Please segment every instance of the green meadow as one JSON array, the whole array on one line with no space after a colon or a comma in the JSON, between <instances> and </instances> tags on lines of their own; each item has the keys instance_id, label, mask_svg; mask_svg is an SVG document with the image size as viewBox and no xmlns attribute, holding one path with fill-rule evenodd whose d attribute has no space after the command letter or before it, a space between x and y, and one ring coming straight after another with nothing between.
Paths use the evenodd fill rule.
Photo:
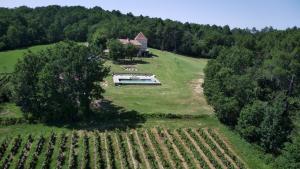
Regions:
<instances>
[{"instance_id":1,"label":"green meadow","mask_svg":"<svg viewBox=\"0 0 300 169\"><path fill-rule=\"evenodd\" d=\"M113 72L131 72L124 69L122 64L114 64L110 61L106 61L105 65L110 67L111 71L102 84L105 90L104 99L110 102L116 109L124 111L133 111L140 115L146 115L143 120L136 122L135 128L146 128L161 127L173 129L180 128L213 128L217 129L223 134L236 153L244 160L249 168L271 168L265 163L265 159L260 159L263 155L259 149L254 147L228 128L219 123L214 115L213 110L207 103L203 94L201 85L204 77L203 70L207 63L208 59L199 59L188 57L154 49L149 50L155 56L150 58L136 58L137 64L133 65L138 73L154 73L162 85L155 86L114 86L112 76ZM0 137L13 137L19 134L25 135L30 134L38 135L48 133L52 131L59 132L63 131L69 133L74 130L106 130L110 125L109 130L114 130L116 125L123 122L119 119L111 119L104 122L100 121L93 125L87 124L63 125L35 124L22 124L7 126L0 126ZM16 50L0 52L0 73L9 73L13 71L18 59L22 59L23 54L28 50L35 52L53 46L51 45L40 45L32 47ZM22 117L22 113L20 109L12 103L0 104L0 114L1 118L10 117ZM172 118L162 117L167 114L187 115L187 118Z\"/></svg>"},{"instance_id":2,"label":"green meadow","mask_svg":"<svg viewBox=\"0 0 300 169\"><path fill-rule=\"evenodd\" d=\"M201 85L203 81L203 70L207 62L207 59L198 59L182 56L167 52L152 49L150 50L156 57L139 59L142 64L133 65L137 68L136 72L149 73L153 73L161 83L161 85L155 86L114 86L111 74L107 78L104 87L106 91L104 95L106 99L111 100L117 105L125 108L129 110L134 110L143 114L153 114L157 113L161 114L163 113L196 115L205 114L212 114L212 109L207 104L204 98ZM130 72L123 69L121 65L117 65L107 62L107 63L111 68L111 73L116 72Z\"/></svg>"},{"instance_id":3,"label":"green meadow","mask_svg":"<svg viewBox=\"0 0 300 169\"><path fill-rule=\"evenodd\" d=\"M14 65L17 63L18 59L21 59L24 53L29 51L28 50L35 52L39 51L43 49L47 49L45 48L50 47L53 45L39 45L35 46L21 49L13 50L12 50L0 52L0 73L10 73L14 71Z\"/></svg>"}]
</instances>

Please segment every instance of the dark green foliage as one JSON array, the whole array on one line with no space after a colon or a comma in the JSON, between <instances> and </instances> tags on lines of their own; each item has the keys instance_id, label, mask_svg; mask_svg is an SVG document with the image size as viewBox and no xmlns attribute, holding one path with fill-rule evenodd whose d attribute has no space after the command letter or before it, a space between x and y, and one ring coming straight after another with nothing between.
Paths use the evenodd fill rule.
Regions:
<instances>
[{"instance_id":1,"label":"dark green foliage","mask_svg":"<svg viewBox=\"0 0 300 169\"><path fill-rule=\"evenodd\" d=\"M276 159L275 168L282 169L299 169L300 167L300 135L296 136L295 137L291 143L289 143L285 144L285 146L282 151L282 155Z\"/></svg>"},{"instance_id":2,"label":"dark green foliage","mask_svg":"<svg viewBox=\"0 0 300 169\"><path fill-rule=\"evenodd\" d=\"M287 137L288 137L291 131L292 127L292 122L289 117L289 116L285 114L285 106L284 95L279 94L273 101L270 105L266 106L263 119L260 126L261 134L260 144L261 144L263 148L269 152L275 152L279 150L283 144L283 143L287 141Z\"/></svg>"},{"instance_id":3,"label":"dark green foliage","mask_svg":"<svg viewBox=\"0 0 300 169\"><path fill-rule=\"evenodd\" d=\"M31 116L35 119L50 120L74 120L80 117L88 118L91 115L90 106L92 99L100 98L103 91L101 87L95 82L100 82L106 75L109 71L102 64L102 62L99 57L92 54L87 47L71 42L64 42L58 44L53 48L41 52L36 54L30 53L26 54L23 60L16 65L15 73L12 80L14 85L14 95L17 102L21 107L27 117Z\"/></svg>"},{"instance_id":4,"label":"dark green foliage","mask_svg":"<svg viewBox=\"0 0 300 169\"><path fill-rule=\"evenodd\" d=\"M135 46L131 44L127 45L125 47L125 54L126 58L131 60L135 57L137 56L139 49Z\"/></svg>"},{"instance_id":5,"label":"dark green foliage","mask_svg":"<svg viewBox=\"0 0 300 169\"><path fill-rule=\"evenodd\" d=\"M148 39L148 45L154 48L171 51L196 57L216 58L223 47L229 47L235 44L250 49L254 49L256 44L256 34L260 33L264 35L274 30L272 29L265 29L262 31L253 31L238 29L230 30L229 26L203 25L188 23L183 23L167 19L153 18L142 16L137 17L130 14L123 14L119 11L106 11L98 7L88 9L80 6L66 7L52 6L34 8L22 7L12 9L0 8L0 50L12 49L31 45L57 42L62 40L89 41L96 51L100 52L106 48L106 43L108 39L125 38L134 38L138 32L143 32ZM264 47L265 43L259 45Z\"/></svg>"},{"instance_id":6,"label":"dark green foliage","mask_svg":"<svg viewBox=\"0 0 300 169\"><path fill-rule=\"evenodd\" d=\"M225 48L220 52L216 59L209 62L205 70L205 76L204 91L209 103L213 106L220 121L234 128L245 138L249 141L254 142L262 146L262 148L268 152L278 153L285 142L289 140L289 135L293 129L294 115L299 112L300 90L299 82L300 78L300 32L297 28L284 31L276 31L272 29L243 37L239 37L235 47Z\"/></svg>"},{"instance_id":7,"label":"dark green foliage","mask_svg":"<svg viewBox=\"0 0 300 169\"><path fill-rule=\"evenodd\" d=\"M125 57L125 49L122 43L118 40L113 39L108 42L107 46L109 50L109 56L113 61L117 61L121 59L124 59Z\"/></svg>"},{"instance_id":8,"label":"dark green foliage","mask_svg":"<svg viewBox=\"0 0 300 169\"><path fill-rule=\"evenodd\" d=\"M238 125L237 129L241 135L249 141L253 142L258 140L260 137L260 125L263 119L265 111L266 111L265 107L268 105L264 102L259 101L255 101L255 102L246 106L245 107L241 112L240 117L238 121Z\"/></svg>"},{"instance_id":9,"label":"dark green foliage","mask_svg":"<svg viewBox=\"0 0 300 169\"><path fill-rule=\"evenodd\" d=\"M89 43L89 44L92 49L92 50L95 54L99 54L100 53L107 48L107 42L109 38L109 34L107 30L107 29L102 28L104 29L97 29L95 33L94 34L90 36Z\"/></svg>"},{"instance_id":10,"label":"dark green foliage","mask_svg":"<svg viewBox=\"0 0 300 169\"><path fill-rule=\"evenodd\" d=\"M37 114L40 110L41 109L39 103L34 101L40 100L38 98L38 90L39 72L41 72L46 63L47 59L43 56L45 55L38 56L38 54L35 54L30 52L26 53L22 61L20 59L18 62L15 68L15 74L13 75L12 82L14 85L14 94L16 102L21 106L21 108L25 114L25 118L26 117L30 116L27 114L30 112L34 115L32 116L36 116L39 114Z\"/></svg>"},{"instance_id":11,"label":"dark green foliage","mask_svg":"<svg viewBox=\"0 0 300 169\"><path fill-rule=\"evenodd\" d=\"M121 60L125 61L125 59L128 59L132 61L134 57L137 57L139 50L137 47L131 44L125 44L127 45L122 44L119 40L113 39L112 39L107 42L107 47L109 51L109 56L112 60L116 62L120 62Z\"/></svg>"},{"instance_id":12,"label":"dark green foliage","mask_svg":"<svg viewBox=\"0 0 300 169\"><path fill-rule=\"evenodd\" d=\"M220 120L222 122L229 125L234 126L237 122L241 108L241 106L248 102L253 95L253 91L251 91L253 84L252 80L247 75L243 75L250 70L247 69L253 64L253 53L245 48L240 48L235 47L227 49L223 49L217 59L209 61L208 67L205 70L205 75L204 92L207 98L209 103L213 105L216 111L217 116Z\"/></svg>"}]
</instances>

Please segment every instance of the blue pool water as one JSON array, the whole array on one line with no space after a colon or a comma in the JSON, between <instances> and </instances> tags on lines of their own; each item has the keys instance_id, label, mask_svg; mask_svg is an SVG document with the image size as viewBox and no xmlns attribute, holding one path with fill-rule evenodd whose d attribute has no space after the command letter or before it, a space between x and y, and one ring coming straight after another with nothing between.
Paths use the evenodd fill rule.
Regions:
<instances>
[{"instance_id":1,"label":"blue pool water","mask_svg":"<svg viewBox=\"0 0 300 169\"><path fill-rule=\"evenodd\" d=\"M124 83L154 83L157 81L150 79L119 79L119 82Z\"/></svg>"}]
</instances>

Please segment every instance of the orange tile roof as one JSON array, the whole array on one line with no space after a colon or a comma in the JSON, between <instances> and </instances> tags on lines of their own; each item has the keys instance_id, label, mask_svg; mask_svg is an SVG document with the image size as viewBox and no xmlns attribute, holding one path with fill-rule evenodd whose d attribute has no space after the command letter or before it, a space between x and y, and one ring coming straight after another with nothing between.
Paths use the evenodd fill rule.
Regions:
<instances>
[{"instance_id":1,"label":"orange tile roof","mask_svg":"<svg viewBox=\"0 0 300 169\"><path fill-rule=\"evenodd\" d=\"M123 39L119 39L120 42L125 45L127 44L131 44L137 46L141 46L141 43L136 40Z\"/></svg>"},{"instance_id":2,"label":"orange tile roof","mask_svg":"<svg viewBox=\"0 0 300 169\"><path fill-rule=\"evenodd\" d=\"M135 38L135 40L147 40L147 39L143 33L141 31Z\"/></svg>"}]
</instances>

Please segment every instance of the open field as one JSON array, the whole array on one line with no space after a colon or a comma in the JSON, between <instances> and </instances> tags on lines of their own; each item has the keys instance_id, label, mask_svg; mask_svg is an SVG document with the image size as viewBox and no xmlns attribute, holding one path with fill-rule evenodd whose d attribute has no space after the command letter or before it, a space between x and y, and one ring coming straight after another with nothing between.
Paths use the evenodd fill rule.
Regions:
<instances>
[{"instance_id":1,"label":"open field","mask_svg":"<svg viewBox=\"0 0 300 169\"><path fill-rule=\"evenodd\" d=\"M203 95L201 87L201 83L203 82L203 70L207 62L207 59L197 59L174 54L172 53L151 49L150 51L157 57L149 58L142 58L139 64L135 65L137 72L148 73L153 73L163 85L157 86L123 86L115 87L113 83L111 75L107 77L105 86L106 93L104 94L105 98L112 101L117 105L125 108L128 110L134 110L142 114L146 113L151 114L159 113L186 114L194 115L205 114L212 114L212 109L207 104ZM119 65L115 65L108 61L107 65L111 66L111 73L116 72L129 72L131 71L126 71Z\"/></svg>"},{"instance_id":2,"label":"open field","mask_svg":"<svg viewBox=\"0 0 300 169\"><path fill-rule=\"evenodd\" d=\"M156 56L152 58L142 58L135 66L138 70L135 72L151 73L155 74L162 84L161 86L125 86L115 87L113 83L111 74L106 79L106 81L103 86L106 91L104 98L113 102L113 104L124 110L129 111L133 110L139 113L148 114L162 113L198 115L203 114L212 114L212 109L208 106L202 93L201 84L203 81L203 69L207 63L207 59L197 59L183 56L167 52L151 49L150 51ZM0 73L8 72L12 72L17 61L24 53L28 49L22 49L20 50L16 50L0 52ZM123 70L122 65L113 64L109 61L105 64L111 67L111 73L115 72L130 72ZM50 45L41 45L28 48L30 50L34 52L52 46Z\"/></svg>"},{"instance_id":3,"label":"open field","mask_svg":"<svg viewBox=\"0 0 300 169\"><path fill-rule=\"evenodd\" d=\"M245 164L224 139L220 133L213 129L208 128L202 129L189 128L172 130L164 128L152 128L146 129L120 131L100 132L96 130L91 132L83 130L64 133L65 132L57 132L39 135L21 135L11 138L12 142L2 139L0 153L0 160L1 168L103 168L148 168L146 169L163 168L217 168L228 169L226 168L241 169L246 168Z\"/></svg>"},{"instance_id":4,"label":"open field","mask_svg":"<svg viewBox=\"0 0 300 169\"><path fill-rule=\"evenodd\" d=\"M61 143L61 134L66 133L66 139L65 161L62 168L69 168L70 161L73 159L69 157L70 151L72 130L78 134L78 146L74 151L79 154L76 157L78 169L85 165L82 160L85 152L84 135L86 133L88 137L90 159L89 164L91 168L95 168L96 158L103 158L100 154L95 158L95 138L99 133L90 131L107 131L108 146L113 145L112 149L103 149L112 153L106 153L111 160L107 161L106 156L100 166L107 165L121 167L119 155L115 155L114 142L111 145L109 141L113 140L116 134L122 136L131 132L137 130L139 134L147 130L148 134L152 132L154 127L170 128L170 133L171 137L179 137L173 133L176 129L181 136L182 128L202 129L204 128L218 130L220 134L226 136L226 141L237 155L245 161L246 165L253 169L260 168L270 169L270 167L259 157L263 156L262 152L248 143L235 133L218 122L214 116L213 111L207 104L203 95L202 90L200 85L203 81L203 69L208 61L204 59L197 59L174 54L173 53L151 49L155 57L138 59L138 63L134 65L138 72L151 73L155 74L162 84L161 86L121 86L117 87L113 85L111 74L107 77L102 85L106 91L104 98L109 104L103 105L103 109L108 110L107 113L115 113L117 114L121 112L130 116L135 116L135 119L123 118L120 116L108 116L108 119L94 119L93 123L81 124L22 124L6 126L0 126L0 141L9 138L13 140L20 134L21 138L20 147L12 157L13 161L10 162L10 168L16 168L22 155L26 143L31 146L28 147L29 155L24 162L27 167L33 159L33 153L36 149L40 135L45 135L45 141L37 161L37 168L41 168L46 158L46 150L50 146L49 141L52 130L55 134L56 142L53 146L53 152L50 158L50 165L52 169L58 165L57 161ZM173 145L181 147L184 160L189 167L193 168L197 164L205 165L199 157L192 144L180 145L177 143L171 144L167 140L160 145L153 145L157 147L164 145L168 146L168 151L174 151ZM13 71L13 67L19 58L21 58L26 49L0 52L0 73ZM18 118L23 117L20 109L11 103L0 105L0 114L1 118ZM157 168L158 164L152 149L148 144L142 144L146 158L149 162L150 168ZM113 64L109 61L105 64L111 67L111 73L115 72L129 72L122 69L122 65ZM3 166L3 162L7 158L13 144L9 144L4 154L0 156L0 165ZM225 161L223 163L220 155L219 160L213 158L208 158L211 164L216 161L215 165L221 164L228 165ZM29 48L33 51L37 51L52 46L50 45L42 45ZM163 117L168 114L176 114L183 118ZM28 136L31 134L33 138L32 143L28 141ZM142 158L139 165L146 165ZM176 165L182 165L181 161L177 161ZM165 165L172 165L161 162L165 169ZM192 151L186 153L186 147ZM125 130L122 132L117 132L118 129ZM126 158L121 161L130 162ZM128 128L132 131L123 132ZM101 137L106 133L100 133ZM164 140L168 139L164 134ZM196 163L193 157L198 159ZM197 144L199 147L204 145ZM187 141L182 138L183 142ZM185 166L177 166L181 168ZM228 166L224 168L232 168Z\"/></svg>"},{"instance_id":5,"label":"open field","mask_svg":"<svg viewBox=\"0 0 300 169\"><path fill-rule=\"evenodd\" d=\"M36 46L30 47L21 49L5 51L4 52L0 52L0 73L9 73L13 72L14 68L14 65L17 63L18 59L21 59L24 53L28 51L29 50L33 52L36 52L41 50L42 49L47 49L45 48L53 46L51 45L38 45Z\"/></svg>"}]
</instances>

